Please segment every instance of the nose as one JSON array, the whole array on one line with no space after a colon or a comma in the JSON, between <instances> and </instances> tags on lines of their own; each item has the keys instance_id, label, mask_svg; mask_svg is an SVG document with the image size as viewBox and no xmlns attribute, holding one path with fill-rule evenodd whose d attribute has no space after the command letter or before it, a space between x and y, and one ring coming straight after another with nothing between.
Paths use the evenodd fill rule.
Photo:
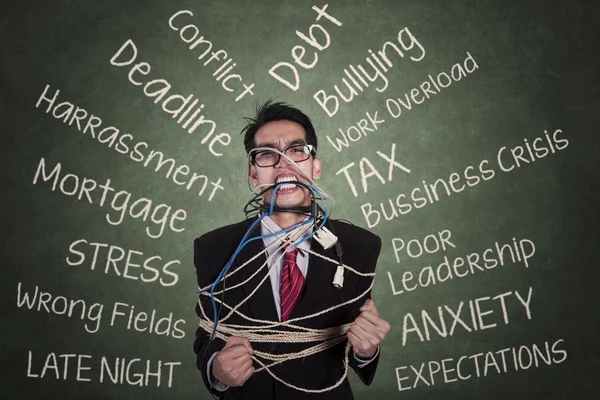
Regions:
<instances>
[{"instance_id":1,"label":"nose","mask_svg":"<svg viewBox=\"0 0 600 400\"><path fill-rule=\"evenodd\" d=\"M288 157L284 156L283 151L282 154L280 156L279 162L274 166L277 168L286 168L290 166L291 166L291 164L287 158Z\"/></svg>"}]
</instances>

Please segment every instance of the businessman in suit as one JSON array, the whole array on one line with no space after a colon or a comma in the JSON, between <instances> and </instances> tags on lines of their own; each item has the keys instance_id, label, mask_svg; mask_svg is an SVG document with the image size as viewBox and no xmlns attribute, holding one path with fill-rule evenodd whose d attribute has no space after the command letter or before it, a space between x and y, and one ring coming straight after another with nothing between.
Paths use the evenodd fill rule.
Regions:
<instances>
[{"instance_id":1,"label":"businessman in suit","mask_svg":"<svg viewBox=\"0 0 600 400\"><path fill-rule=\"evenodd\" d=\"M223 301L231 307L240 303L255 289L261 280L266 279L258 289L237 311L258 320L285 321L313 314L348 301L364 293L363 298L314 317L298 320L295 324L308 328L323 329L352 323L346 335L351 348L348 355L348 364L367 386L374 378L380 354L380 344L390 329L390 325L379 314L369 290L372 278L346 273L342 289L334 288L332 281L336 266L314 253L336 260L334 248L324 249L313 237L303 242L295 249L289 252L270 246L275 237L250 241L237 256L231 270L241 266L266 248L266 252L226 279L226 287L233 287L250 278L269 257L269 267L241 286L225 292ZM226 341L214 338L202 328L197 328L194 349L203 380L211 393L224 399L316 399L354 399L347 378L330 391L318 393L322 389L335 385L344 374L346 341L312 355L284 362L270 367L273 376L265 370L255 373L256 366L251 359L255 351L277 354L294 353L307 347L301 343L252 343L246 338L231 335ZM284 211L311 205L311 195L305 187L292 183L298 181L307 183L321 176L321 160L316 157L317 139L311 120L298 109L282 103L269 102L260 107L256 115L243 130L246 152L250 155L249 177L255 186L287 182L277 189L274 205L279 209L255 226L248 238L262 236L294 226L308 217L300 213ZM255 220L250 219L209 232L194 240L194 258L199 288L212 285ZM344 263L362 273L374 273L381 245L379 237L361 228L336 220L329 221L343 249ZM252 325L238 314L233 314L227 323L241 325ZM210 310L207 318L213 318L210 300L205 296L200 296L204 310ZM273 194L271 189L262 195L265 203L270 202ZM282 153L296 161L294 165ZM202 317L198 304L195 311ZM307 389L302 392L291 386Z\"/></svg>"}]
</instances>

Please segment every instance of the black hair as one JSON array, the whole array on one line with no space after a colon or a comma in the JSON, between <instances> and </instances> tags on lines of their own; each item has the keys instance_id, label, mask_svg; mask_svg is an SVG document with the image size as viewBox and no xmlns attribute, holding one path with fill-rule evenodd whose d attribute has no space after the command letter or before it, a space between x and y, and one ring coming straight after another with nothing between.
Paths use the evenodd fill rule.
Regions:
<instances>
[{"instance_id":1,"label":"black hair","mask_svg":"<svg viewBox=\"0 0 600 400\"><path fill-rule=\"evenodd\" d=\"M244 144L246 153L249 153L252 149L256 147L254 137L256 133L261 127L270 122L284 120L292 121L298 124L304 128L307 144L313 145L316 152L317 146L317 138L315 130L309 117L298 109L283 102L275 102L272 100L268 100L261 105L257 107L256 113L255 117L247 117L243 118L249 123L242 129L241 133L244 137Z\"/></svg>"}]
</instances>

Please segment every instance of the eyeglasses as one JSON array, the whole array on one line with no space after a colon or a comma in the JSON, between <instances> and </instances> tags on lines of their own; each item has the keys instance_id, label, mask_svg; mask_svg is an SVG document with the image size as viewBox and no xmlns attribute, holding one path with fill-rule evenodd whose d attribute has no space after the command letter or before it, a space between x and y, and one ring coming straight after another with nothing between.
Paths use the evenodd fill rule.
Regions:
<instances>
[{"instance_id":1,"label":"eyeglasses","mask_svg":"<svg viewBox=\"0 0 600 400\"><path fill-rule=\"evenodd\" d=\"M277 165L280 161L281 153L285 154L288 157L295 162L301 162L310 158L311 154L316 155L315 149L313 145L305 144L301 144L288 147L281 152L277 150L257 150L250 155L251 159L251 162L259 167L269 167Z\"/></svg>"}]
</instances>

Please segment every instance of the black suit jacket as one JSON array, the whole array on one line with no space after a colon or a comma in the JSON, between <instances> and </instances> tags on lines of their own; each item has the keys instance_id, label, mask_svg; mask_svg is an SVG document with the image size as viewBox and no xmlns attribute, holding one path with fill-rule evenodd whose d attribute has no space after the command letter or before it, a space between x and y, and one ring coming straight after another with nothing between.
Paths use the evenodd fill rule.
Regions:
<instances>
[{"instance_id":1,"label":"black suit jacket","mask_svg":"<svg viewBox=\"0 0 600 400\"><path fill-rule=\"evenodd\" d=\"M216 338L209 342L209 334L198 327L194 346L198 367L207 388L214 394L228 400L238 399L285 400L309 399L314 400L328 399L345 400L354 399L347 377L338 388L319 394L310 394L290 388L277 381L265 370L258 372L248 379L242 387L231 387L224 392L213 390L207 378L207 362L213 353L220 350L226 343ZM343 290L333 288L332 281L336 265L312 254L309 258L306 282L302 298L291 313L290 319L314 313L351 299L366 291L373 277L362 277L350 272L345 272ZM296 386L312 389L321 389L332 385L343 375L345 342L324 351L301 359L287 361L272 367L272 371L283 380ZM233 253L255 218L217 229L194 240L194 259L199 287L205 287L213 283ZM335 220L330 220L342 246L344 263L361 272L374 272L381 245L379 237L361 228ZM278 321L270 280L268 277L258 290L239 310L243 314L262 320ZM298 321L298 325L319 329L341 325L353 321L360 314L359 309L370 296L370 290L365 297L353 303L316 317ZM236 305L250 293L267 273L266 268L245 285L225 292L225 303L231 306ZM267 343L252 343L253 349L273 353L288 353L305 349L307 344ZM267 259L264 254L240 271L227 278L226 286L231 287L249 278ZM230 270L232 271L260 252L265 247L261 238L248 243L237 257ZM369 385L373 380L379 357L363 368L358 367L351 351L349 355L349 364L365 384ZM311 240L311 250L337 260L333 247L325 251L316 240ZM200 296L206 314L212 319L212 306L208 296ZM234 314L226 323L249 325L248 321ZM249 237L255 237L262 234L258 223ZM229 310L223 306L221 316L226 315ZM200 309L196 304L196 312L200 316Z\"/></svg>"}]
</instances>

